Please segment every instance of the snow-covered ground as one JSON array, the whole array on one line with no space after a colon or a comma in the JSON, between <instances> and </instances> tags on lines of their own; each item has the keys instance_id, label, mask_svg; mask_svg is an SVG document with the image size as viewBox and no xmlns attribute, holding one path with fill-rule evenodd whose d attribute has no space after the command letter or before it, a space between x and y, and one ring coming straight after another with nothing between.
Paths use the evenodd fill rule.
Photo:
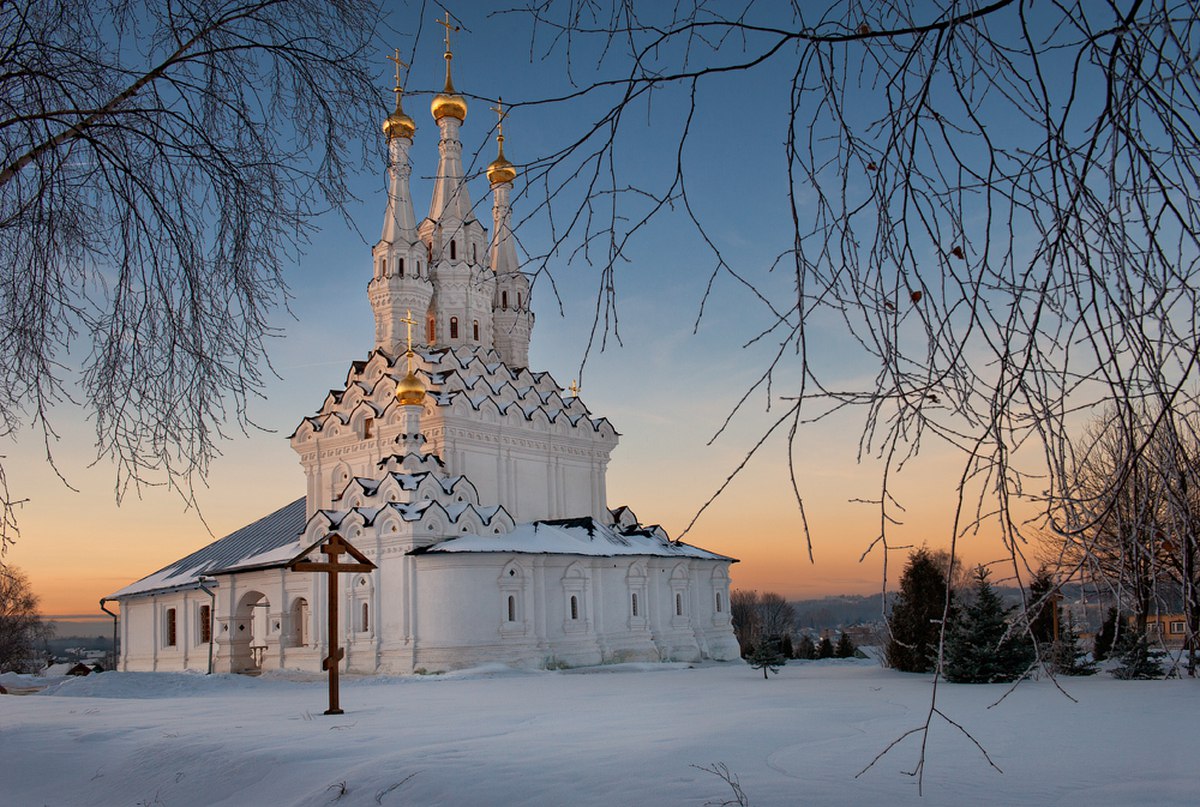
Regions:
<instances>
[{"instance_id":1,"label":"snow-covered ground","mask_svg":"<svg viewBox=\"0 0 1200 807\"><path fill-rule=\"evenodd\" d=\"M921 738L909 737L864 774L856 776L886 745L925 720L931 689L929 678L884 670L868 660L792 663L770 680L741 663L705 665L626 665L567 671L517 672L490 667L448 675L342 680L342 716L324 716L326 689L323 679L136 673L108 673L61 681L35 696L0 696L0 803L10 807L279 805L701 805L733 798L728 784L695 767L723 763L737 776L751 805L1200 805L1200 681L1122 682L1106 676L1060 680L1075 702L1046 680L1027 681L992 709L1006 686L940 685L938 707L976 737L1003 773L991 768L970 740L945 721L935 720L928 744L922 799L911 775ZM0 685L19 685L28 678L3 676Z\"/></svg>"}]
</instances>

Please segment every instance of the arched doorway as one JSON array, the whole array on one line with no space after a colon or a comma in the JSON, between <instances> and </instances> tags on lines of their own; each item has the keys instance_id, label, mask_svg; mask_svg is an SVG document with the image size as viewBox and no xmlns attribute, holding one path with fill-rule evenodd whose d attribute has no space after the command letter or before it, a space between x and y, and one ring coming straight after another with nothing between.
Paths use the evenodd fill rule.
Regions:
<instances>
[{"instance_id":1,"label":"arched doorway","mask_svg":"<svg viewBox=\"0 0 1200 807\"><path fill-rule=\"evenodd\" d=\"M232 671L240 673L257 674L261 671L267 648L270 603L265 595L257 591L248 591L241 596L231 628Z\"/></svg>"}]
</instances>

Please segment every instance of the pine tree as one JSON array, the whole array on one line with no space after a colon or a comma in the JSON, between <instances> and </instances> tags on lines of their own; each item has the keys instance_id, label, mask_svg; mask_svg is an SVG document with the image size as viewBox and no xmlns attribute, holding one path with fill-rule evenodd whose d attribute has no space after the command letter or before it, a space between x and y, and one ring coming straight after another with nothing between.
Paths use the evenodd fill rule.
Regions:
<instances>
[{"instance_id":1,"label":"pine tree","mask_svg":"<svg viewBox=\"0 0 1200 807\"><path fill-rule=\"evenodd\" d=\"M1055 588L1053 579L1046 567L1041 567L1031 582L1029 588L1030 611L1029 616L1029 631L1033 639L1039 644L1048 647L1055 641L1054 630L1054 616L1059 607L1056 601L1048 596Z\"/></svg>"},{"instance_id":2,"label":"pine tree","mask_svg":"<svg viewBox=\"0 0 1200 807\"><path fill-rule=\"evenodd\" d=\"M1070 676L1082 676L1093 675L1098 671L1095 661L1089 659L1086 652L1080 646L1078 633L1075 629L1072 617L1068 616L1068 620L1058 640L1053 644L1051 654L1051 668L1055 674Z\"/></svg>"},{"instance_id":3,"label":"pine tree","mask_svg":"<svg viewBox=\"0 0 1200 807\"><path fill-rule=\"evenodd\" d=\"M944 575L927 548L922 547L910 556L901 579L899 592L889 620L890 636L886 649L886 659L889 666L904 672L928 672L933 670L938 645L942 619L947 597L947 585Z\"/></svg>"},{"instance_id":4,"label":"pine tree","mask_svg":"<svg viewBox=\"0 0 1200 807\"><path fill-rule=\"evenodd\" d=\"M763 640L746 661L755 669L762 669L765 679L769 678L768 673L778 673L779 669L786 664L787 660L780 652L776 644Z\"/></svg>"},{"instance_id":5,"label":"pine tree","mask_svg":"<svg viewBox=\"0 0 1200 807\"><path fill-rule=\"evenodd\" d=\"M975 571L974 600L962 610L948 634L945 650L944 673L947 680L958 683L989 683L1013 681L1023 675L1034 658L1033 648L1027 634L1010 632L1009 618L1017 607L1006 608L988 580L988 571L982 566Z\"/></svg>"},{"instance_id":6,"label":"pine tree","mask_svg":"<svg viewBox=\"0 0 1200 807\"><path fill-rule=\"evenodd\" d=\"M1116 636L1116 629L1118 618L1118 611L1116 607L1110 607L1105 619L1094 640L1093 658L1098 662L1107 658L1112 649Z\"/></svg>"},{"instance_id":7,"label":"pine tree","mask_svg":"<svg viewBox=\"0 0 1200 807\"><path fill-rule=\"evenodd\" d=\"M802 634L795 644L794 649L793 658L808 660L817 658L817 652L816 647L811 637L806 634Z\"/></svg>"},{"instance_id":8,"label":"pine tree","mask_svg":"<svg viewBox=\"0 0 1200 807\"><path fill-rule=\"evenodd\" d=\"M856 648L847 631L842 631L838 641L834 649L834 655L838 658L850 658L854 656Z\"/></svg>"},{"instance_id":9,"label":"pine tree","mask_svg":"<svg viewBox=\"0 0 1200 807\"><path fill-rule=\"evenodd\" d=\"M779 645L780 652L786 660L794 657L794 650L792 638L790 634L786 633L783 635Z\"/></svg>"},{"instance_id":10,"label":"pine tree","mask_svg":"<svg viewBox=\"0 0 1200 807\"><path fill-rule=\"evenodd\" d=\"M828 635L822 637L817 649L817 658L821 659L832 658L834 655L834 650L833 645Z\"/></svg>"},{"instance_id":11,"label":"pine tree","mask_svg":"<svg viewBox=\"0 0 1200 807\"><path fill-rule=\"evenodd\" d=\"M1120 662L1111 672L1114 677L1124 680L1162 678L1164 672L1157 653L1152 650L1150 641L1145 633L1130 629L1123 632L1114 649L1114 655Z\"/></svg>"}]
</instances>

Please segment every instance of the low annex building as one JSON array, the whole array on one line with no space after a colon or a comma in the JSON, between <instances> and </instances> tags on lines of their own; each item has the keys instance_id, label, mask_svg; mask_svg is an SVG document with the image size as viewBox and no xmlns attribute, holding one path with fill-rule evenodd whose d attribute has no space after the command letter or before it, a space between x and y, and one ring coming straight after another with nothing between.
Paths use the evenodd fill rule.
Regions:
<instances>
[{"instance_id":1,"label":"low annex building","mask_svg":"<svg viewBox=\"0 0 1200 807\"><path fill-rule=\"evenodd\" d=\"M409 153L417 127L402 108L397 70L396 110L382 124L389 143L389 191L381 239L374 248L368 294L376 325L376 346L366 360L352 362L343 387L329 392L317 413L303 420L290 438L307 478L305 496L105 598L120 601L120 670L204 670L246 672L283 668L320 671L326 643L326 591L320 576L290 572L285 566L303 550L335 531L370 559L376 570L339 578L339 611L345 670L363 673L402 673L454 669L491 661L531 667L635 661L737 659L728 605L730 558L670 539L659 526L643 526L629 509L607 507L606 466L620 436L550 376L527 368L533 323L529 281L520 271L511 229L510 195L517 169L504 157L502 115L497 158L487 169L494 205L491 237L475 216L464 176L459 132L468 104L453 88L447 39L445 88L430 107L439 130L439 163L428 217L417 224L410 189Z\"/></svg>"}]
</instances>

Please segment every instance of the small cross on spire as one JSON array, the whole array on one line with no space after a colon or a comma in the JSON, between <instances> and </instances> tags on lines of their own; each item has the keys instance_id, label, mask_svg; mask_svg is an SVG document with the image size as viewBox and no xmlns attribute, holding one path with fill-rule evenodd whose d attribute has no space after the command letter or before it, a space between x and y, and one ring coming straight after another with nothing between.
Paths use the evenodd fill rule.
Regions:
<instances>
[{"instance_id":1,"label":"small cross on spire","mask_svg":"<svg viewBox=\"0 0 1200 807\"><path fill-rule=\"evenodd\" d=\"M406 352L408 368L408 372L412 372L412 360L413 356L412 343L412 327L417 324L411 315L411 309L406 311L406 317L398 321L405 324L407 329L407 352Z\"/></svg>"},{"instance_id":2,"label":"small cross on spire","mask_svg":"<svg viewBox=\"0 0 1200 807\"><path fill-rule=\"evenodd\" d=\"M451 52L450 35L451 31L457 32L461 30L460 26L454 25L450 22L450 13L446 11L444 20L436 20L437 24L441 25L446 29L445 36L445 51L446 58L450 58Z\"/></svg>"},{"instance_id":3,"label":"small cross on spire","mask_svg":"<svg viewBox=\"0 0 1200 807\"><path fill-rule=\"evenodd\" d=\"M577 398L581 388L577 383L574 378L568 388L571 393L572 397Z\"/></svg>"},{"instance_id":4,"label":"small cross on spire","mask_svg":"<svg viewBox=\"0 0 1200 807\"><path fill-rule=\"evenodd\" d=\"M503 107L502 97L500 97L497 102L497 106L491 107L491 111L496 112L498 116L498 121L497 125L498 133L498 137L502 142L503 138L503 122L508 113Z\"/></svg>"},{"instance_id":5,"label":"small cross on spire","mask_svg":"<svg viewBox=\"0 0 1200 807\"><path fill-rule=\"evenodd\" d=\"M398 94L403 91L401 80L401 69L411 66L400 59L400 51L398 47L394 51L394 55L390 55L385 58L395 63L395 86L394 91Z\"/></svg>"}]
</instances>

